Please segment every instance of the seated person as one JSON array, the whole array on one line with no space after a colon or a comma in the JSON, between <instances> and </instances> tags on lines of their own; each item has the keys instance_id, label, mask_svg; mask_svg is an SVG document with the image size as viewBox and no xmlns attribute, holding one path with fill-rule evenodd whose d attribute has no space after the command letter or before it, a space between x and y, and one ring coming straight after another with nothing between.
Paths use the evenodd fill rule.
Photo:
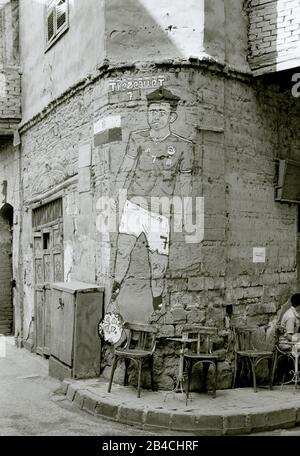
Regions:
<instances>
[{"instance_id":1,"label":"seated person","mask_svg":"<svg viewBox=\"0 0 300 456\"><path fill-rule=\"evenodd\" d=\"M286 350L291 348L293 341L297 342L297 336L294 336L299 332L300 318L300 293L295 293L291 298L291 307L286 311L282 317L280 325L281 325L283 332L279 339L279 348Z\"/></svg>"}]
</instances>

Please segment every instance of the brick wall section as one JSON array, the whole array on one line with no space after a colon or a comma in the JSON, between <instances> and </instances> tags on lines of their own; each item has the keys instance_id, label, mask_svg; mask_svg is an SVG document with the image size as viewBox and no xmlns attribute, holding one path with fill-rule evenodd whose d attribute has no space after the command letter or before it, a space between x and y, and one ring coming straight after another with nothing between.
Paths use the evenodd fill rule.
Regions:
<instances>
[{"instance_id":1,"label":"brick wall section","mask_svg":"<svg viewBox=\"0 0 300 456\"><path fill-rule=\"evenodd\" d=\"M299 66L300 44L300 0L252 0L249 10L249 48L250 46L249 61L250 65L253 70L261 69L275 71L279 67L283 69L291 68L295 66Z\"/></svg>"},{"instance_id":2,"label":"brick wall section","mask_svg":"<svg viewBox=\"0 0 300 456\"><path fill-rule=\"evenodd\" d=\"M13 321L13 311L12 304L11 285L12 272L11 255L11 236L9 224L4 218L0 216L0 334L11 334Z\"/></svg>"},{"instance_id":3,"label":"brick wall section","mask_svg":"<svg viewBox=\"0 0 300 456\"><path fill-rule=\"evenodd\" d=\"M17 119L21 117L21 107L20 84L20 76L18 68L6 68L4 71L0 72L0 120L11 119Z\"/></svg>"}]
</instances>

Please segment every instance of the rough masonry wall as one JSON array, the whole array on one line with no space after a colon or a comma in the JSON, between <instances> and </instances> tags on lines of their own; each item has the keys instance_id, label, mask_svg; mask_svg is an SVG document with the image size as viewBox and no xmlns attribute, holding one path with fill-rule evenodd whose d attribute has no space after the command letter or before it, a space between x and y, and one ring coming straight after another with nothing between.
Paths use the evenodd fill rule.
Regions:
<instances>
[{"instance_id":1,"label":"rough masonry wall","mask_svg":"<svg viewBox=\"0 0 300 456\"><path fill-rule=\"evenodd\" d=\"M1 262L1 270L3 267L3 281L0 281L0 287L13 293L13 300L15 325L15 335L21 339L22 335L22 317L21 313L22 299L22 286L20 282L20 259L22 252L19 240L20 238L20 202L19 157L19 150L8 143L0 146L0 212L5 211L8 205L13 209L13 217L12 234L9 230L8 221L6 217L1 219L3 231L0 231L6 239L6 248L2 250L2 254L7 253ZM16 287L11 291L11 279L15 278L16 283ZM9 314L11 315L11 303L6 300L5 308L10 308ZM13 246L7 247L11 241ZM0 310L0 319L3 314ZM6 295L8 299L8 293L6 290ZM9 243L7 241L9 236Z\"/></svg>"},{"instance_id":2,"label":"rough masonry wall","mask_svg":"<svg viewBox=\"0 0 300 456\"><path fill-rule=\"evenodd\" d=\"M190 151L190 141L194 143L193 196L204 197L204 237L202 241L187 243L182 233L171 233L168 268L154 277L149 260L149 238L142 233L128 252L120 292L114 303L126 319L141 322L149 321L158 326L160 336L179 335L184 324L191 322L217 326L221 332L216 346L223 351L224 362L220 367L219 386L230 387L230 350L227 355L229 305L233 308L232 321L263 324L273 320L293 288L296 275L296 206L274 202L274 184L276 180L276 158L285 152L294 156L298 153L292 145L300 141L293 128L299 117L299 107L289 95L276 86L269 87L224 77L219 68L158 66L150 68L112 71L71 96L66 97L43 118L29 126L22 134L24 196L25 204L23 216L24 312L24 334L28 333L34 311L33 292L34 279L30 208L33 200L42 200L48 191L65 182L64 198L64 226L65 280L81 280L104 285L106 310L110 308L111 291L116 275L116 255L124 261L125 252L118 243L119 225L113 230L100 230L109 222L103 203L103 197L111 197L121 183L120 170L127 149L134 151L130 138L134 137L141 150L146 140L151 157L158 150L148 137L140 140L141 130L149 131L147 96L162 87L179 98L176 117L171 124L171 132L181 136L161 152L169 151L166 166L172 165L179 151ZM174 358L177 347L161 339L156 356L155 374L160 388L171 388L176 368ZM155 289L152 285L153 277L164 282L162 309L154 311ZM252 259L253 247L266 247L266 264L254 264ZM108 375L111 353L106 346L103 358L104 375ZM279 106L284 106L292 128L281 119ZM69 179L79 180L67 186ZM278 124L280 136L274 134ZM201 228L201 216L197 222Z\"/></svg>"},{"instance_id":3,"label":"rough masonry wall","mask_svg":"<svg viewBox=\"0 0 300 456\"><path fill-rule=\"evenodd\" d=\"M299 66L300 43L300 4L299 0L252 0L249 9L249 39L250 49L249 62L252 69L261 73L271 71L278 71Z\"/></svg>"},{"instance_id":4,"label":"rough masonry wall","mask_svg":"<svg viewBox=\"0 0 300 456\"><path fill-rule=\"evenodd\" d=\"M0 291L1 295L0 304L0 334L11 335L13 327L13 317L12 294L11 284L12 272L12 239L10 227L8 220L0 214Z\"/></svg>"},{"instance_id":5,"label":"rough masonry wall","mask_svg":"<svg viewBox=\"0 0 300 456\"><path fill-rule=\"evenodd\" d=\"M298 148L300 135L293 125L299 113L299 106L288 90L281 90L275 86L268 87L262 83L257 83L255 92L245 84L235 83L226 84L227 109L226 124L226 173L227 187L226 206L228 214L227 237L228 241L226 280L227 303L233 302L233 316L236 323L265 324L276 316L296 285L297 219L297 205L281 204L274 201L274 186L277 176L275 158L299 157ZM253 247L264 247L266 251L266 263L253 263ZM285 109L289 114L286 118L280 114ZM291 120L291 125L287 126L287 118Z\"/></svg>"},{"instance_id":6,"label":"rough masonry wall","mask_svg":"<svg viewBox=\"0 0 300 456\"><path fill-rule=\"evenodd\" d=\"M21 108L19 62L18 23L19 25L18 10L18 1L12 0L10 1L0 2L0 85L0 129L2 133L12 129L14 119L19 119L21 116Z\"/></svg>"}]
</instances>

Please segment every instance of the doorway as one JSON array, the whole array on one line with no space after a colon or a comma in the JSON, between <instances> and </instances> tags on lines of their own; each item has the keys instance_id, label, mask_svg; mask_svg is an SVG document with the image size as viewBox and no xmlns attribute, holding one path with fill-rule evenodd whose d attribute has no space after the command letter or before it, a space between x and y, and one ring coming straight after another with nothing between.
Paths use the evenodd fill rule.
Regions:
<instances>
[{"instance_id":1,"label":"doorway","mask_svg":"<svg viewBox=\"0 0 300 456\"><path fill-rule=\"evenodd\" d=\"M38 355L50 356L50 322L51 302L50 283L55 282L62 282L64 279L63 256L63 231L62 208L62 199L60 198L39 207L33 211L33 242L34 264L35 314L35 350Z\"/></svg>"},{"instance_id":2,"label":"doorway","mask_svg":"<svg viewBox=\"0 0 300 456\"><path fill-rule=\"evenodd\" d=\"M13 298L12 286L13 282L12 255L13 249L13 207L7 203L0 209L0 334L5 335L12 335L14 331L14 321Z\"/></svg>"}]
</instances>

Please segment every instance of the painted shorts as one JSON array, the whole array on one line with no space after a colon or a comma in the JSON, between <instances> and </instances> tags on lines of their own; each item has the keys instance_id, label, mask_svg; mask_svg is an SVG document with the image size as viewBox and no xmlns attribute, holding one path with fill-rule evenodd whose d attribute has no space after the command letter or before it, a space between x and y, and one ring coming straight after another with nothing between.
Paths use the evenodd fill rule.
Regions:
<instances>
[{"instance_id":1,"label":"painted shorts","mask_svg":"<svg viewBox=\"0 0 300 456\"><path fill-rule=\"evenodd\" d=\"M143 233L145 234L148 244L149 250L153 252L156 251L160 254L169 255L169 245L170 225L169 220L166 216L154 213L147 210L127 200L124 207L119 228L119 233L124 234L132 235L138 238Z\"/></svg>"}]
</instances>

